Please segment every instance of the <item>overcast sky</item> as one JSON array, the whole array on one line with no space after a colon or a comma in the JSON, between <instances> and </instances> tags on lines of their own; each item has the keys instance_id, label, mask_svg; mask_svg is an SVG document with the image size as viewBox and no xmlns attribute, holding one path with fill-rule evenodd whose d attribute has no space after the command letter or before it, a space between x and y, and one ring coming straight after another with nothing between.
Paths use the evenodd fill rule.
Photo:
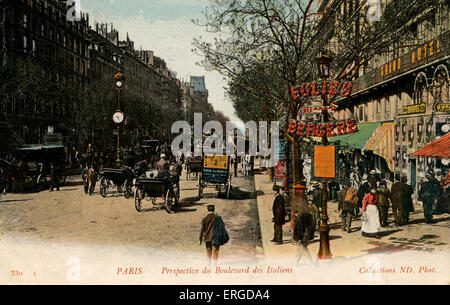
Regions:
<instances>
[{"instance_id":1,"label":"overcast sky","mask_svg":"<svg viewBox=\"0 0 450 305\"><path fill-rule=\"evenodd\" d=\"M165 60L171 70L177 73L177 78L188 81L190 75L197 76L205 75L206 81L206 86L209 91L209 101L216 110L224 112L232 121L238 122L231 103L225 99L223 87L227 84L218 72L208 72L196 64L202 59L191 52L193 38L201 35L203 39L212 40L212 34L204 32L202 28L193 24L191 19L201 19L208 0L81 0L81 9L90 15L90 24L95 29L95 22L113 24L115 29L119 30L120 40L125 40L128 31L131 40L135 41L135 47L154 51L155 55Z\"/></svg>"}]
</instances>

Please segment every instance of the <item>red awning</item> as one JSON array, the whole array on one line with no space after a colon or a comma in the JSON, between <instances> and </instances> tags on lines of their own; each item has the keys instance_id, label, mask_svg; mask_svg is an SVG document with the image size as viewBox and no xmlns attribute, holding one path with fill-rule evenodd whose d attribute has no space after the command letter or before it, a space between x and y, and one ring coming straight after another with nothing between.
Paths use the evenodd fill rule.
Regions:
<instances>
[{"instance_id":1,"label":"red awning","mask_svg":"<svg viewBox=\"0 0 450 305\"><path fill-rule=\"evenodd\" d=\"M435 141L427 145L412 155L412 157L430 157L446 159L450 159L450 133L447 133L446 135Z\"/></svg>"}]
</instances>

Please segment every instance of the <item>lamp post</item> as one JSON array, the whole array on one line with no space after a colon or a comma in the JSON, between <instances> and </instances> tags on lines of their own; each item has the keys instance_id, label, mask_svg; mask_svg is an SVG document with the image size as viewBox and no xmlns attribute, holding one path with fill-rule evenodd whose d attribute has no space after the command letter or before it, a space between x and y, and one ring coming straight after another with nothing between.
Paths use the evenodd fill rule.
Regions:
<instances>
[{"instance_id":1,"label":"lamp post","mask_svg":"<svg viewBox=\"0 0 450 305\"><path fill-rule=\"evenodd\" d=\"M322 210L320 232L320 246L318 255L320 259L331 259L332 255L330 249L330 241L329 236L330 228L328 224L328 220L329 220L327 211L328 191L328 179L324 177L322 187ZM330 77L331 67L331 63L333 60L328 54L322 53L316 60L318 66L320 78L325 82ZM327 110L323 110L323 122L325 123L329 122L329 115ZM326 131L322 139L324 146L328 146L329 143ZM324 94L323 99L324 107L328 107L328 95Z\"/></svg>"},{"instance_id":2,"label":"lamp post","mask_svg":"<svg viewBox=\"0 0 450 305\"><path fill-rule=\"evenodd\" d=\"M119 169L121 167L120 150L120 125L123 123L124 119L124 115L121 111L120 106L120 101L121 93L123 89L125 78L120 69L119 69L118 73L112 78L114 78L117 94L117 109L113 116L113 120L116 125L117 131L117 152L116 165Z\"/></svg>"}]
</instances>

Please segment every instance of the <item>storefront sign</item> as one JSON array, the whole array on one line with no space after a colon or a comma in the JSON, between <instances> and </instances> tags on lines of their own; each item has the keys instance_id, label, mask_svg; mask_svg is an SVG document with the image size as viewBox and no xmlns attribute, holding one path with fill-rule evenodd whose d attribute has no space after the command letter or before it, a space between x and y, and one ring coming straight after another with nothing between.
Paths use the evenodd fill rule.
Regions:
<instances>
[{"instance_id":1,"label":"storefront sign","mask_svg":"<svg viewBox=\"0 0 450 305\"><path fill-rule=\"evenodd\" d=\"M441 103L436 106L436 110L439 112L450 112L450 103Z\"/></svg>"},{"instance_id":2,"label":"storefront sign","mask_svg":"<svg viewBox=\"0 0 450 305\"><path fill-rule=\"evenodd\" d=\"M313 113L317 113L325 111L333 111L337 110L338 106L334 104L333 104L329 106L316 107L318 106L308 106L303 108L303 113L306 114Z\"/></svg>"},{"instance_id":3,"label":"storefront sign","mask_svg":"<svg viewBox=\"0 0 450 305\"><path fill-rule=\"evenodd\" d=\"M315 146L314 151L314 178L323 178L334 179L336 176L336 146Z\"/></svg>"},{"instance_id":4,"label":"storefront sign","mask_svg":"<svg viewBox=\"0 0 450 305\"><path fill-rule=\"evenodd\" d=\"M433 56L441 52L440 45L440 41L438 40L434 40L421 46L415 50L411 53L411 63L413 64L420 61Z\"/></svg>"},{"instance_id":5,"label":"storefront sign","mask_svg":"<svg viewBox=\"0 0 450 305\"><path fill-rule=\"evenodd\" d=\"M403 115L419 114L426 113L426 104L424 103L420 104L411 105L403 107L402 114Z\"/></svg>"},{"instance_id":6,"label":"storefront sign","mask_svg":"<svg viewBox=\"0 0 450 305\"><path fill-rule=\"evenodd\" d=\"M301 98L299 97L320 96L325 96L329 95L332 96L341 95L347 98L351 94L352 86L352 82L346 82L342 84L336 81L329 82L325 81L323 83L319 84L315 82L311 84L304 84L300 86L296 86L291 88L291 92L294 100Z\"/></svg>"},{"instance_id":7,"label":"storefront sign","mask_svg":"<svg viewBox=\"0 0 450 305\"><path fill-rule=\"evenodd\" d=\"M356 120L349 120L345 121L331 123L308 123L292 121L289 124L288 133L295 136L320 137L327 135L327 137L334 137L348 134L357 133L358 131Z\"/></svg>"}]
</instances>

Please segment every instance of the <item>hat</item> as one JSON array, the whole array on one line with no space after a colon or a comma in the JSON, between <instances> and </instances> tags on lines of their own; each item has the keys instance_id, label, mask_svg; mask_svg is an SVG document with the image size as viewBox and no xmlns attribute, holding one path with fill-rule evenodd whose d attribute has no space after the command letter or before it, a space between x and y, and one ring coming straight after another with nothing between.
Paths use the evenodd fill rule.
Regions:
<instances>
[{"instance_id":1,"label":"hat","mask_svg":"<svg viewBox=\"0 0 450 305\"><path fill-rule=\"evenodd\" d=\"M167 156L165 154L161 154L160 157L161 158L165 158Z\"/></svg>"},{"instance_id":2,"label":"hat","mask_svg":"<svg viewBox=\"0 0 450 305\"><path fill-rule=\"evenodd\" d=\"M275 191L279 192L281 189L281 187L277 185L273 186L273 191Z\"/></svg>"},{"instance_id":3,"label":"hat","mask_svg":"<svg viewBox=\"0 0 450 305\"><path fill-rule=\"evenodd\" d=\"M215 211L215 206L213 205L208 205L207 207L208 211L213 212Z\"/></svg>"},{"instance_id":4,"label":"hat","mask_svg":"<svg viewBox=\"0 0 450 305\"><path fill-rule=\"evenodd\" d=\"M320 183L316 181L315 180L312 184L312 186L316 187L314 186L320 186Z\"/></svg>"}]
</instances>

